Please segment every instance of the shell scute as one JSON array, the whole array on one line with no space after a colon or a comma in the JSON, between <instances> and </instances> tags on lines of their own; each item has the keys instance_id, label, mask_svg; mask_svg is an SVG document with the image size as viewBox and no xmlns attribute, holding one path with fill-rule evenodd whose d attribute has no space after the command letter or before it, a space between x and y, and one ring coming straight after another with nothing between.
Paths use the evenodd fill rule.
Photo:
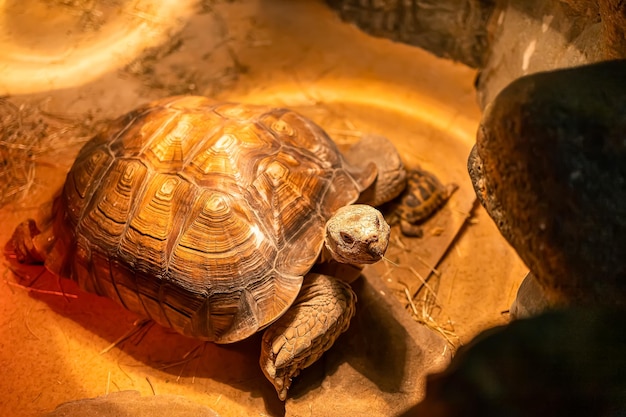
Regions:
<instances>
[{"instance_id":1,"label":"shell scute","mask_svg":"<svg viewBox=\"0 0 626 417\"><path fill-rule=\"evenodd\" d=\"M218 177L224 182L226 177L233 180L245 188L254 178L258 169L258 162L263 158L270 157L278 151L279 144L274 138L270 137L264 132L251 125L243 125L229 121L212 135L205 138L205 142L189 160L183 171L185 176L199 186L208 187L215 186L215 182Z\"/></svg>"},{"instance_id":2,"label":"shell scute","mask_svg":"<svg viewBox=\"0 0 626 417\"><path fill-rule=\"evenodd\" d=\"M127 308L127 306L122 297L121 298L110 270L110 259L108 255L98 250L92 250L90 255L89 264L89 272L93 277L94 281L96 281L101 294Z\"/></svg>"},{"instance_id":3,"label":"shell scute","mask_svg":"<svg viewBox=\"0 0 626 417\"><path fill-rule=\"evenodd\" d=\"M185 214L196 198L195 188L190 184L177 176L169 174L155 174L151 181L146 185L145 191L138 202L136 211L130 220L129 225L120 241L119 252L129 259L134 259L134 268L148 271L166 270L169 262L169 254L176 238L174 231L181 229Z\"/></svg>"},{"instance_id":4,"label":"shell scute","mask_svg":"<svg viewBox=\"0 0 626 417\"><path fill-rule=\"evenodd\" d=\"M261 113L268 110L267 107L255 105L244 105L237 103L226 102L224 103L218 103L212 106L212 111L216 114L227 120L235 120L245 124L253 123L259 115Z\"/></svg>"},{"instance_id":5,"label":"shell scute","mask_svg":"<svg viewBox=\"0 0 626 417\"><path fill-rule=\"evenodd\" d=\"M111 281L115 288L117 294L124 307L132 311L138 311L145 310L137 282L137 276L142 273L129 267L130 266L112 259L109 266L111 277Z\"/></svg>"},{"instance_id":6,"label":"shell scute","mask_svg":"<svg viewBox=\"0 0 626 417\"><path fill-rule=\"evenodd\" d=\"M86 158L80 160L76 170L71 171L67 177L64 189L64 201L67 208L67 214L72 225L76 225L81 217L83 212L93 193L98 189L97 184L99 183L102 176L113 162L113 158L106 148L98 148Z\"/></svg>"},{"instance_id":7,"label":"shell scute","mask_svg":"<svg viewBox=\"0 0 626 417\"><path fill-rule=\"evenodd\" d=\"M321 128L313 123L309 120L296 113L285 109L281 109L276 111L263 114L259 119L261 125L276 137L280 137L283 147L293 147L298 150L299 158L311 159L321 166L327 169L332 168L340 168L343 164L343 160L335 144Z\"/></svg>"},{"instance_id":8,"label":"shell scute","mask_svg":"<svg viewBox=\"0 0 626 417\"><path fill-rule=\"evenodd\" d=\"M290 155L284 153L280 153L271 159L260 163L258 175L253 183L249 186L250 201L257 213L265 213L267 229L281 249L296 231L304 226L303 222L311 217L315 217L319 211L319 202L330 183L331 173L320 169L308 161L298 161ZM313 252L312 256L316 256L320 248L313 247L301 251L299 256L310 258L309 252ZM308 225L314 228L324 227L319 225Z\"/></svg>"},{"instance_id":9,"label":"shell scute","mask_svg":"<svg viewBox=\"0 0 626 417\"><path fill-rule=\"evenodd\" d=\"M142 192L141 187L148 172L147 167L137 160L116 160L111 167L105 179L93 194L90 202L77 227L78 232L89 237L92 244L109 252L111 248L117 247L118 243L126 229L127 223L135 206L135 198Z\"/></svg>"}]
</instances>

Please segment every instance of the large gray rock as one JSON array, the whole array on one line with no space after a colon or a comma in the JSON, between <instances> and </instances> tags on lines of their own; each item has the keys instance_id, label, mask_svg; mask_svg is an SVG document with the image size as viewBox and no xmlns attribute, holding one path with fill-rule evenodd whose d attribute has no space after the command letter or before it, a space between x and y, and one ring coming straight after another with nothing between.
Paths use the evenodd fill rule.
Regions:
<instances>
[{"instance_id":1,"label":"large gray rock","mask_svg":"<svg viewBox=\"0 0 626 417\"><path fill-rule=\"evenodd\" d=\"M499 1L488 24L489 40L489 51L476 83L479 105L484 108L504 87L517 78L534 73L561 68L572 67L610 59L626 58L626 2L615 0L506 0Z\"/></svg>"},{"instance_id":2,"label":"large gray rock","mask_svg":"<svg viewBox=\"0 0 626 417\"><path fill-rule=\"evenodd\" d=\"M622 312L599 309L575 309L549 313L530 319L516 321L505 327L489 330L477 337L472 344L460 350L445 373L429 377L425 401L401 416L456 417L496 417L506 416L525 417L548 416L588 416L621 417L626 409L626 335Z\"/></svg>"},{"instance_id":3,"label":"large gray rock","mask_svg":"<svg viewBox=\"0 0 626 417\"><path fill-rule=\"evenodd\" d=\"M572 69L540 73L518 79L504 89L486 109L477 136L477 142L468 160L468 169L478 198L497 224L501 232L535 275L551 304L591 304L626 305L626 139L626 60L601 63Z\"/></svg>"}]
</instances>

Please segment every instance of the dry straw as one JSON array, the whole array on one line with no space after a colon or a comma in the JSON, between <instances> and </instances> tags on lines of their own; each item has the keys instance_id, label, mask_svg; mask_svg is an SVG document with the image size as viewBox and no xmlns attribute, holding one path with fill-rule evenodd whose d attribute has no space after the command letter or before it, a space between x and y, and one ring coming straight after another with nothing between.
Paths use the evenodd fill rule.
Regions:
<instances>
[{"instance_id":1,"label":"dry straw","mask_svg":"<svg viewBox=\"0 0 626 417\"><path fill-rule=\"evenodd\" d=\"M11 99L4 97L0 99L0 208L10 202L25 196L37 185L36 170L38 166L46 165L60 168L71 163L72 158L79 146L87 140L93 132L95 127L91 117L66 116L47 112L41 109L41 105L33 105L25 103L17 104Z\"/></svg>"}]
</instances>

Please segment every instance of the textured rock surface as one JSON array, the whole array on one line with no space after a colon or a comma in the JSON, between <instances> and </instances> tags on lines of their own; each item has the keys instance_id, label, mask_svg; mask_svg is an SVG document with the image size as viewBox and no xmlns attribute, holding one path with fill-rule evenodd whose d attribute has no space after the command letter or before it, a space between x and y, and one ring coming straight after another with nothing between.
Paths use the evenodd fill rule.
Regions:
<instances>
[{"instance_id":1,"label":"textured rock surface","mask_svg":"<svg viewBox=\"0 0 626 417\"><path fill-rule=\"evenodd\" d=\"M381 0L377 1L365 0L326 0L330 5L339 11L342 19L356 24L368 33L424 48L438 56L452 59L473 67L481 67L486 55L488 43L487 23L495 4L495 0Z\"/></svg>"},{"instance_id":2,"label":"textured rock surface","mask_svg":"<svg viewBox=\"0 0 626 417\"><path fill-rule=\"evenodd\" d=\"M144 416L155 417L220 417L217 413L207 407L196 404L181 396L167 395L143 396L137 391L122 391L113 393L100 397L78 400L59 405L54 411L47 413L42 417L81 417L86 416L109 417L140 417Z\"/></svg>"},{"instance_id":3,"label":"textured rock surface","mask_svg":"<svg viewBox=\"0 0 626 417\"><path fill-rule=\"evenodd\" d=\"M616 0L589 1L585 0L523 0L499 1L488 25L489 45L488 57L477 79L478 99L481 107L485 107L510 82L521 76L542 71L575 66L610 59L626 57L626 37L623 32L626 27L626 3Z\"/></svg>"},{"instance_id":4,"label":"textured rock surface","mask_svg":"<svg viewBox=\"0 0 626 417\"><path fill-rule=\"evenodd\" d=\"M535 274L540 284L548 291L546 295L551 303L572 303L626 304L626 263L623 252L626 247L626 103L626 61L614 61L572 69L537 74L519 79L506 88L486 110L478 132L477 143L469 159L468 168L478 197L497 224L501 232Z\"/></svg>"},{"instance_id":5,"label":"textured rock surface","mask_svg":"<svg viewBox=\"0 0 626 417\"><path fill-rule=\"evenodd\" d=\"M545 291L532 272L529 272L519 287L516 297L510 308L510 317L514 319L534 317L552 308L549 302L546 298Z\"/></svg>"},{"instance_id":6,"label":"textured rock surface","mask_svg":"<svg viewBox=\"0 0 626 417\"><path fill-rule=\"evenodd\" d=\"M426 398L422 403L402 416L457 417L515 416L519 417L552 416L622 416L626 405L626 360L623 353L626 348L626 333L623 323L623 312L599 310L573 310L549 313L530 319L516 321L506 327L485 332L471 345L458 352L451 365L444 373L429 378Z\"/></svg>"},{"instance_id":7,"label":"textured rock surface","mask_svg":"<svg viewBox=\"0 0 626 417\"><path fill-rule=\"evenodd\" d=\"M340 15L343 20L354 23L368 33L423 48L441 57L449 58L481 70L476 82L479 102L483 108L510 82L521 76L541 71L575 66L599 61L626 57L626 3L618 0L591 1L587 0L502 0L445 0L326 0Z\"/></svg>"}]
</instances>

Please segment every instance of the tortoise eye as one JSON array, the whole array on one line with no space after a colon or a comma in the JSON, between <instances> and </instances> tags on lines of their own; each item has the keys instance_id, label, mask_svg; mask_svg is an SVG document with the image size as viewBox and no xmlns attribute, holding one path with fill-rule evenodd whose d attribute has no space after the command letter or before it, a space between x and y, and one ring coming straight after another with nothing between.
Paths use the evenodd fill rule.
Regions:
<instances>
[{"instance_id":1,"label":"tortoise eye","mask_svg":"<svg viewBox=\"0 0 626 417\"><path fill-rule=\"evenodd\" d=\"M341 232L340 235L343 242L348 245L352 245L353 244L355 239L349 234L345 232Z\"/></svg>"}]
</instances>

